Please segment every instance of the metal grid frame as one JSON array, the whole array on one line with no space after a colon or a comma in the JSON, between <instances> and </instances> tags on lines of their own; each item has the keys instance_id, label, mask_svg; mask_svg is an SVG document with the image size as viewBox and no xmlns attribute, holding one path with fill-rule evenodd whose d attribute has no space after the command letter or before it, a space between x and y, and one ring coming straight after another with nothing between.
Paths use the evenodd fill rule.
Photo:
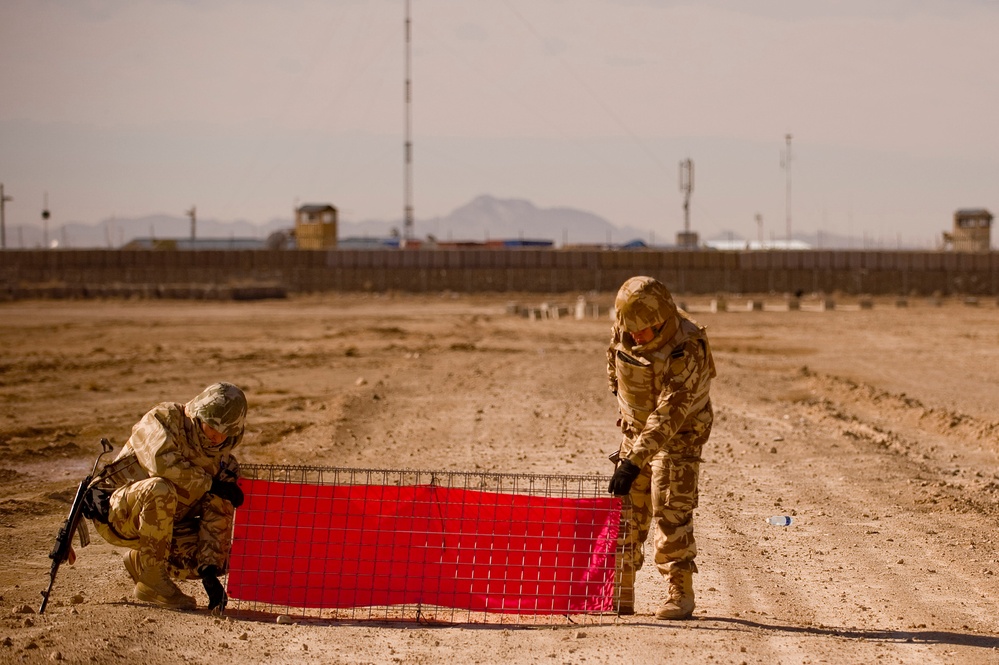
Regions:
<instances>
[{"instance_id":1,"label":"metal grid frame","mask_svg":"<svg viewBox=\"0 0 999 665\"><path fill-rule=\"evenodd\" d=\"M553 499L606 499L609 476L595 475L522 474L402 469L385 469L289 465L243 464L239 470L243 479L305 485L410 487L421 486ZM313 607L282 605L269 602L230 598L227 614L240 618L297 622L384 621L448 624L473 623L519 625L532 624L600 624L618 619L616 611L584 611L571 613L527 613L487 611L421 603L343 607ZM631 517L631 505L628 497L621 497L620 518L614 556L614 596L613 607L617 608L626 529Z\"/></svg>"}]
</instances>

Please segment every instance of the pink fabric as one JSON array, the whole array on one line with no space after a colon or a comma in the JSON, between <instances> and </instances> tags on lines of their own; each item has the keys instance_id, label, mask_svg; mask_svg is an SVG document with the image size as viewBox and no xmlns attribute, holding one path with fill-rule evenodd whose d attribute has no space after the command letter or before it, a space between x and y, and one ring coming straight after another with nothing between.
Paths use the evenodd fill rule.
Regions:
<instances>
[{"instance_id":1,"label":"pink fabric","mask_svg":"<svg viewBox=\"0 0 999 665\"><path fill-rule=\"evenodd\" d=\"M620 500L614 498L586 499L545 498L425 486L348 486L280 483L261 480L242 480L246 501L236 514L227 588L232 598L296 607L331 608L424 604L483 611L542 614L612 610L616 543L620 520Z\"/></svg>"}]
</instances>

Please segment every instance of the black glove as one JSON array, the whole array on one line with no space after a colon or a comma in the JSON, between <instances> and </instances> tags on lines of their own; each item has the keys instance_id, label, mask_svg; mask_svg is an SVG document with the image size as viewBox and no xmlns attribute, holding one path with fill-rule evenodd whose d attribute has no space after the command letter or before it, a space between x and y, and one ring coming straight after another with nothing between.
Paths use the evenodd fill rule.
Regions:
<instances>
[{"instance_id":1,"label":"black glove","mask_svg":"<svg viewBox=\"0 0 999 665\"><path fill-rule=\"evenodd\" d=\"M244 494L237 484L238 483L224 481L213 478L209 492L231 503L234 508L238 508L244 503Z\"/></svg>"},{"instance_id":2,"label":"black glove","mask_svg":"<svg viewBox=\"0 0 999 665\"><path fill-rule=\"evenodd\" d=\"M621 459L609 483L608 492L617 496L624 496L630 493L631 487L634 481L641 472L641 468L626 459Z\"/></svg>"},{"instance_id":3,"label":"black glove","mask_svg":"<svg viewBox=\"0 0 999 665\"><path fill-rule=\"evenodd\" d=\"M224 611L228 601L228 597L222 584L218 578L220 573L217 567L213 565L208 565L201 568L200 574L204 587L209 599L209 611L217 611L221 615Z\"/></svg>"}]
</instances>

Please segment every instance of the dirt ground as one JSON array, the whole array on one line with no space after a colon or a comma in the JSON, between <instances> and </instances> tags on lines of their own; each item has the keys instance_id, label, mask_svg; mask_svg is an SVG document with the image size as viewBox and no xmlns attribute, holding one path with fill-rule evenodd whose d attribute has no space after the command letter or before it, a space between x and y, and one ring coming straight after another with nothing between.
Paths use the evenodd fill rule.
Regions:
<instances>
[{"instance_id":1,"label":"dirt ground","mask_svg":"<svg viewBox=\"0 0 999 665\"><path fill-rule=\"evenodd\" d=\"M135 602L117 550L96 536L74 567L63 566L45 615L36 614L49 571L48 551L79 481L93 463L101 436L120 446L139 417L159 400L186 401L211 381L230 380L245 388L251 405L243 462L527 473L609 474L606 454L617 446L614 403L605 386L604 355L609 319L531 320L508 313L508 302L539 305L543 296L444 296L330 295L241 303L162 301L26 301L0 305L0 663L65 661L87 663L478 663L999 663L999 621L996 604L999 568L999 309L994 302L875 301L872 310L843 302L834 310L779 311L780 298L771 298L762 312L732 300L729 312L711 312L706 298L687 303L695 318L709 328L719 373L713 392L717 423L705 452L696 522L700 553L695 618L682 623L654 620L666 586L651 567L639 572L637 615L585 626L558 622L549 626L427 625L365 621L286 624L163 610ZM770 515L792 515L788 528L767 524ZM606 307L612 294L589 294ZM206 601L199 584L184 589ZM577 294L547 299L572 304Z\"/></svg>"}]
</instances>

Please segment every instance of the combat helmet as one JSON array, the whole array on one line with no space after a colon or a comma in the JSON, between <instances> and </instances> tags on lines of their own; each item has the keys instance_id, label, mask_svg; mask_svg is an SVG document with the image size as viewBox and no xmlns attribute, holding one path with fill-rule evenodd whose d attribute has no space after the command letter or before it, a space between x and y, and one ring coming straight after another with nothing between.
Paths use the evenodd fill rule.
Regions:
<instances>
[{"instance_id":1,"label":"combat helmet","mask_svg":"<svg viewBox=\"0 0 999 665\"><path fill-rule=\"evenodd\" d=\"M657 328L665 322L671 322L677 317L677 310L672 297L665 285L653 278L645 276L637 276L629 279L620 287L615 300L616 320L619 327L626 332L633 333L649 328Z\"/></svg>"},{"instance_id":2,"label":"combat helmet","mask_svg":"<svg viewBox=\"0 0 999 665\"><path fill-rule=\"evenodd\" d=\"M247 402L243 391L235 385L225 382L211 384L185 406L188 415L208 425L213 429L229 437L237 435L243 431L247 409Z\"/></svg>"}]
</instances>

